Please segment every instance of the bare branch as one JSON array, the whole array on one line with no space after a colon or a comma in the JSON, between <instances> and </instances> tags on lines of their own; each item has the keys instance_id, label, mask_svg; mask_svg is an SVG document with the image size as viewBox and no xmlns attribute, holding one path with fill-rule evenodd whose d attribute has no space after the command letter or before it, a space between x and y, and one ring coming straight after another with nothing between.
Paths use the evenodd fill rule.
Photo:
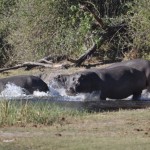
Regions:
<instances>
[{"instance_id":1,"label":"bare branch","mask_svg":"<svg viewBox=\"0 0 150 150\"><path fill-rule=\"evenodd\" d=\"M88 57L96 51L97 46L95 43L87 52L78 58L78 60L76 60L75 65L75 66L79 66L83 63L82 62L86 60L87 58Z\"/></svg>"},{"instance_id":2,"label":"bare branch","mask_svg":"<svg viewBox=\"0 0 150 150\"><path fill-rule=\"evenodd\" d=\"M102 29L106 29L107 28L106 24L103 21L99 16L96 15L96 13L91 9L91 7L88 6L88 5L92 6L91 5L93 6L91 3L88 2L79 2L81 6L79 7L85 11L87 11L93 15L94 19L97 21L98 24ZM88 5L87 5L88 4Z\"/></svg>"},{"instance_id":3,"label":"bare branch","mask_svg":"<svg viewBox=\"0 0 150 150\"><path fill-rule=\"evenodd\" d=\"M7 68L0 69L0 72L4 72L5 71L17 69L25 67L29 68L28 69L28 70L32 68L37 66L48 67L52 68L53 65L40 63L36 62L25 62L25 63L11 67Z\"/></svg>"}]
</instances>

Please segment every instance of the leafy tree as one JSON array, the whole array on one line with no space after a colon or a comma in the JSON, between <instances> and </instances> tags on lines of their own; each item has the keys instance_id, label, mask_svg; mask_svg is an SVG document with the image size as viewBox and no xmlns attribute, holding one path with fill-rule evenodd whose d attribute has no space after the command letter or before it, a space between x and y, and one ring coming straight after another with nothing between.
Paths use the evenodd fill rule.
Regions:
<instances>
[{"instance_id":1,"label":"leafy tree","mask_svg":"<svg viewBox=\"0 0 150 150\"><path fill-rule=\"evenodd\" d=\"M1 65L12 65L17 63L21 63L25 61L33 61L48 55L66 55L71 58L75 59L85 52L95 43L99 40L106 31L99 26L92 14L82 8L82 3L86 3L90 9L94 12L95 15L102 19L105 24L112 27L122 24L126 24L127 28L121 32L119 28L112 37L105 41L97 51L97 53L100 57L100 59L114 59L126 57L128 53L137 48L138 57L144 56L148 57L149 51L149 25L150 18L149 13L149 0L96 0L75 0L77 1L69 0L0 0L0 18L1 22L0 27L0 55Z\"/></svg>"}]
</instances>

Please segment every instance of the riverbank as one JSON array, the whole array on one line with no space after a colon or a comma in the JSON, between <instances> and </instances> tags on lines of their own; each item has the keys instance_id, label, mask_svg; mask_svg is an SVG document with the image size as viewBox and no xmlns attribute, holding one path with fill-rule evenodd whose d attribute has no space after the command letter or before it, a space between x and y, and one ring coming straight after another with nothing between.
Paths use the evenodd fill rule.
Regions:
<instances>
[{"instance_id":1,"label":"riverbank","mask_svg":"<svg viewBox=\"0 0 150 150\"><path fill-rule=\"evenodd\" d=\"M150 116L149 118L150 108L140 109L125 110L119 109L115 110L89 111L91 112L85 111L76 110L64 107L53 105L50 103L32 103L29 101L21 101L18 103L6 101L1 101L0 106L0 149L5 150L9 149L14 150L18 149L21 150L28 150L26 149L35 150L33 149L40 150L58 149L61 150L74 150L83 149L90 150L92 149L97 150L101 149L108 150L127 150L140 150L142 149L149 150L150 145L149 140L150 142ZM14 71L10 71L0 76L2 77L14 75L27 74L38 75L42 73L46 73L52 77L57 74L62 73L69 73L81 70L86 68L72 68L70 69L47 69L43 70L39 69L35 69L30 71L24 71L23 69L19 69ZM98 107L96 102L94 108ZM93 102L88 106L92 107ZM104 103L102 106L104 107Z\"/></svg>"},{"instance_id":2,"label":"riverbank","mask_svg":"<svg viewBox=\"0 0 150 150\"><path fill-rule=\"evenodd\" d=\"M32 123L20 126L14 125L16 126L6 126L0 129L0 149L7 150L9 149L14 150L18 149L20 150L24 150L28 149L32 150L36 149L37 150L53 150L51 149L60 150L80 150L78 149L89 150L93 149L96 150L120 150L120 149L124 150L128 149L129 150L140 150L142 149L149 150L150 145L149 140L150 142L150 119L149 117L150 109L139 109L135 110L123 110L115 111L111 112L107 111L99 113L92 113L88 114L86 113L78 115L61 115L56 118L60 121L50 125L38 124L32 124Z\"/></svg>"}]
</instances>

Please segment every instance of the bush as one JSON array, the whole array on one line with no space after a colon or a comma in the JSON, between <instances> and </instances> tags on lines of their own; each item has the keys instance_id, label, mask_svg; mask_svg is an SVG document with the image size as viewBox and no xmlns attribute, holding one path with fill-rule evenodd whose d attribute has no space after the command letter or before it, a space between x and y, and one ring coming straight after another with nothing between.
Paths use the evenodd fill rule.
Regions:
<instances>
[{"instance_id":1,"label":"bush","mask_svg":"<svg viewBox=\"0 0 150 150\"><path fill-rule=\"evenodd\" d=\"M77 58L82 54L98 40L104 31L99 28L92 28L95 21L93 17L90 13L83 11L80 7L79 2L80 0L73 1L71 0L35 0L0 0L0 16L1 20L0 29L0 50L1 66L5 63L5 65L13 65L17 63L21 63L25 61L34 61L48 55L66 55L73 58ZM134 56L141 57L148 57L149 53L150 37L148 33L150 32L149 25L150 19L149 13L149 9L150 9L148 0L142 0L144 1L136 0L110 0L112 1L105 0L101 0L101 4L98 0L89 0L88 2L97 15L101 17L107 24L113 26L125 22L128 26L127 30L123 32L116 32L112 38L101 46L98 52L102 59L113 59L126 57L130 57L130 52L132 56L132 50L136 55Z\"/></svg>"},{"instance_id":2,"label":"bush","mask_svg":"<svg viewBox=\"0 0 150 150\"><path fill-rule=\"evenodd\" d=\"M134 3L130 3L130 7L131 7L130 11L128 13L128 18L127 18L129 29L128 33L132 39L129 44L135 49L137 50L137 51L140 55L140 57L150 58L150 12L150 5L149 0L134 0Z\"/></svg>"},{"instance_id":3,"label":"bush","mask_svg":"<svg viewBox=\"0 0 150 150\"><path fill-rule=\"evenodd\" d=\"M0 66L4 66L5 63L8 62L10 57L12 53L11 49L13 48L11 46L6 39L9 34L8 28L12 25L10 24L9 23L10 16L12 15L12 12L13 14L12 10L15 6L15 0L0 0L0 21L1 19L0 28Z\"/></svg>"},{"instance_id":4,"label":"bush","mask_svg":"<svg viewBox=\"0 0 150 150\"><path fill-rule=\"evenodd\" d=\"M55 1L43 0L45 1L37 0L29 1L23 0L19 0L16 2L16 6L13 10L14 13L11 15L9 31L10 32L6 39L13 47L13 54L10 61L20 63L26 61L33 61L45 56L58 54L61 55L72 55L72 57L80 55L80 53L82 50L82 46L84 42L84 38L86 35L87 29L86 25L89 18L84 14L80 12L76 14L78 8L68 0L59 0Z\"/></svg>"}]
</instances>

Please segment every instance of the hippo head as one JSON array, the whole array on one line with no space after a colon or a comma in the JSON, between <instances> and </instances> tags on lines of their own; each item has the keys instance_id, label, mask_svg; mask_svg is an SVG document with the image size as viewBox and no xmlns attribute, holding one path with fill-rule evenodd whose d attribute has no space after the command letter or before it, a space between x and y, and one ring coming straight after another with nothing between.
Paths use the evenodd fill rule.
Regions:
<instances>
[{"instance_id":1,"label":"hippo head","mask_svg":"<svg viewBox=\"0 0 150 150\"><path fill-rule=\"evenodd\" d=\"M60 87L66 88L68 84L69 78L70 75L64 75L66 74L62 75L56 75L58 76L54 77L54 80L58 85Z\"/></svg>"},{"instance_id":2,"label":"hippo head","mask_svg":"<svg viewBox=\"0 0 150 150\"><path fill-rule=\"evenodd\" d=\"M70 81L69 85L67 89L67 93L70 95L73 95L79 93L88 93L94 91L98 91L99 89L99 80L100 80L98 75L96 73L92 72L82 72L84 73L79 73L73 76L70 80Z\"/></svg>"}]
</instances>

